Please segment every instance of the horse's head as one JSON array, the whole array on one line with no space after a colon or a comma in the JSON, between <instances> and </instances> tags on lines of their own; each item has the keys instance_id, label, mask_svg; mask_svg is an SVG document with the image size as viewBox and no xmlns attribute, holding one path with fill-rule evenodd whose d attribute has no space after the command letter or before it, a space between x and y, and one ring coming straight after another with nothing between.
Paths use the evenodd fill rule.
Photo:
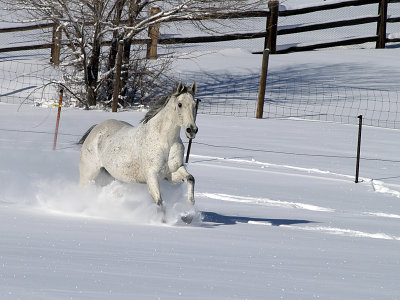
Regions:
<instances>
[{"instance_id":1,"label":"horse's head","mask_svg":"<svg viewBox=\"0 0 400 300\"><path fill-rule=\"evenodd\" d=\"M174 93L173 102L179 123L185 132L187 137L191 139L195 138L198 128L195 122L195 108L196 104L194 98L196 91L196 84L194 83L188 88L184 86L182 82L180 82L177 87L176 91Z\"/></svg>"}]
</instances>

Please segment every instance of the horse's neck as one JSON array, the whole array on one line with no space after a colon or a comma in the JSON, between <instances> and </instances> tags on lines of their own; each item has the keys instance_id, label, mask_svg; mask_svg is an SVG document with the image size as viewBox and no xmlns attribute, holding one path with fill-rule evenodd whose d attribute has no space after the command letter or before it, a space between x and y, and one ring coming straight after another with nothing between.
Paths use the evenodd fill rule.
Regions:
<instances>
[{"instance_id":1,"label":"horse's neck","mask_svg":"<svg viewBox=\"0 0 400 300\"><path fill-rule=\"evenodd\" d=\"M158 114L148 121L146 125L153 136L156 136L159 141L165 145L170 145L178 139L180 135L180 126L178 126L176 122L168 112L168 111L164 110L159 112Z\"/></svg>"}]
</instances>

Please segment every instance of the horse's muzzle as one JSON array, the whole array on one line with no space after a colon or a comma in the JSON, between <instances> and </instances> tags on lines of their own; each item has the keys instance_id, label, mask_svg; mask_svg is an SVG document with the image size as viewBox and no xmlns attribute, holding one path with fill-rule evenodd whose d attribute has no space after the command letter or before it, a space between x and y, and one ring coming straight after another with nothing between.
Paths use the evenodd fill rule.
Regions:
<instances>
[{"instance_id":1,"label":"horse's muzzle","mask_svg":"<svg viewBox=\"0 0 400 300\"><path fill-rule=\"evenodd\" d=\"M196 126L190 125L190 127L187 127L186 130L186 136L190 139L196 138L195 137L198 131L198 127Z\"/></svg>"}]
</instances>

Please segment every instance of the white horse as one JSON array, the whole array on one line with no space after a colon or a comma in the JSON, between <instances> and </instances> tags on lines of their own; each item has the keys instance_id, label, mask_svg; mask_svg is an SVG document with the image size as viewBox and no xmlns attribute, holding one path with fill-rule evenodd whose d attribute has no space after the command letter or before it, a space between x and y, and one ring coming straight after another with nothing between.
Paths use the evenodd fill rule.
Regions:
<instances>
[{"instance_id":1,"label":"white horse","mask_svg":"<svg viewBox=\"0 0 400 300\"><path fill-rule=\"evenodd\" d=\"M149 193L165 215L159 184L161 180L165 179L172 183L186 182L188 187L188 202L194 206L194 189L195 179L186 169L183 163L184 146L180 137L180 128L184 129L187 137L191 139L195 138L198 128L195 123L195 103L194 96L196 92L196 83L188 88L179 83L174 93L167 97L163 98L154 104L137 127L134 127L128 123L111 119L94 126L87 131L79 143L83 143L81 151L79 168L80 172L80 184L84 185L96 178L102 169L106 170L115 179L125 182L147 183ZM184 221L190 223L192 218L181 217Z\"/></svg>"}]
</instances>

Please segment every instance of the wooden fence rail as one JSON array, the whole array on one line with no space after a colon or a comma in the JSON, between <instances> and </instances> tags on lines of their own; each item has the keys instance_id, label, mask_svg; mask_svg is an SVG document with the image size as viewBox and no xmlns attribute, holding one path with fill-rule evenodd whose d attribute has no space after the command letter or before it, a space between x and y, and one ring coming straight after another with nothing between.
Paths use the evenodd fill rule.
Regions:
<instances>
[{"instance_id":1,"label":"wooden fence rail","mask_svg":"<svg viewBox=\"0 0 400 300\"><path fill-rule=\"evenodd\" d=\"M52 23L47 23L43 24L39 24L23 26L15 27L4 28L0 28L0 34L3 33L17 32L35 30L49 28L53 27L55 25Z\"/></svg>"},{"instance_id":2,"label":"wooden fence rail","mask_svg":"<svg viewBox=\"0 0 400 300\"><path fill-rule=\"evenodd\" d=\"M172 44L205 43L228 41L247 39L265 38L264 48L269 48L272 54L277 54L298 51L304 51L330 47L359 44L369 42L376 42L376 48L385 48L387 42L400 42L400 38L386 38L386 23L400 23L400 17L388 17L388 3L400 2L399 0L355 0L321 5L296 9L279 11L279 0L269 0L268 5L270 9L233 13L214 13L199 17L193 17L185 19L179 18L172 19L167 22L196 21L213 20L255 18L266 18L266 27L265 31L254 32L250 33L234 33L222 35L170 38L160 38L153 33L148 35L151 38L141 39L133 39L132 44L146 44L152 48L148 50L148 58L155 59L157 51L157 44ZM276 44L277 36L322 30L342 27L360 25L369 23L377 23L376 33L361 37L354 38L331 42L327 42L310 45L294 46L284 49L277 49ZM371 4L380 4L376 16L361 17L343 20L314 24L303 25L286 28L279 28L279 18L311 13L342 8L346 7L368 5ZM0 29L0 34L4 33L33 30L53 27L53 38L52 43L2 48L0 48L0 52L6 52L52 48L52 56L51 61L57 64L59 57L61 44L62 46L60 32L55 32L58 27L51 23L40 24L18 27ZM104 41L103 46L110 45L112 41ZM262 51L253 53L264 53Z\"/></svg>"},{"instance_id":3,"label":"wooden fence rail","mask_svg":"<svg viewBox=\"0 0 400 300\"><path fill-rule=\"evenodd\" d=\"M279 16L281 17L285 17L297 15L310 13L329 10L342 8L347 7L356 6L360 6L379 3L382 0L354 0L352 1L341 2L335 3L325 4L316 6L306 7L297 9L281 11L279 12Z\"/></svg>"}]
</instances>

